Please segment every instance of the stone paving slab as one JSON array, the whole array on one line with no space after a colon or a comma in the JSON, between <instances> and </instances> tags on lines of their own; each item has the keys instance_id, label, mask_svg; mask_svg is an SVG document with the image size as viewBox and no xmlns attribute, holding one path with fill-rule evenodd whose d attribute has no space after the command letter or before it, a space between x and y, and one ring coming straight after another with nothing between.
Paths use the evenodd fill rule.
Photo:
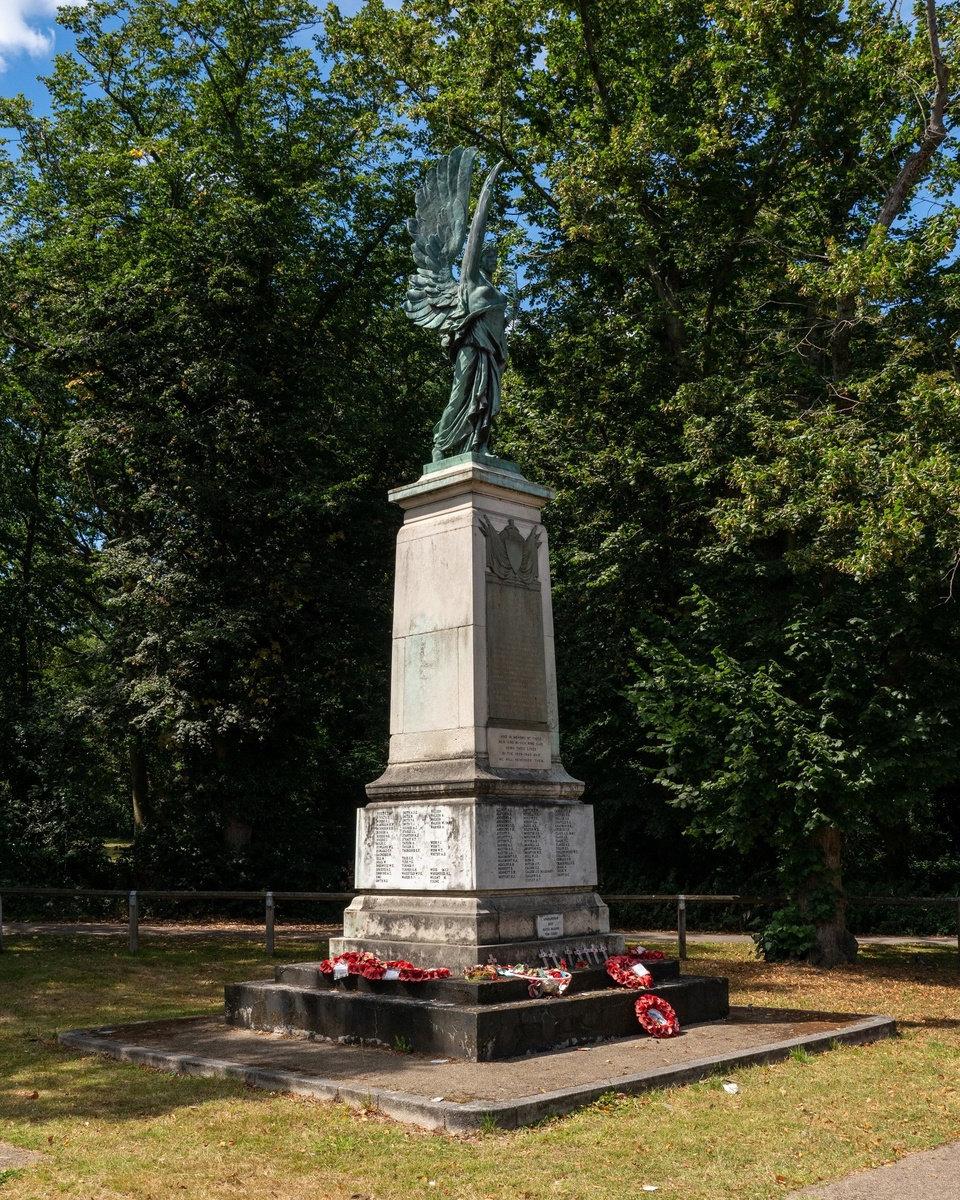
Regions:
<instances>
[{"instance_id":1,"label":"stone paving slab","mask_svg":"<svg viewBox=\"0 0 960 1200\"><path fill-rule=\"evenodd\" d=\"M798 1046L817 1053L837 1043L864 1043L895 1035L895 1022L887 1017L751 1008L733 1008L728 1019L687 1027L678 1038L657 1041L646 1034L520 1058L478 1063L401 1054L392 1050L305 1039L228 1027L220 1016L183 1018L61 1033L58 1040L70 1048L183 1074L237 1079L256 1087L375 1108L398 1120L457 1133L474 1130L493 1120L504 1130L532 1123L551 1115L564 1115L610 1091L632 1093L693 1082L715 1073L785 1059Z\"/></svg>"},{"instance_id":2,"label":"stone paving slab","mask_svg":"<svg viewBox=\"0 0 960 1200\"><path fill-rule=\"evenodd\" d=\"M811 1186L789 1194L784 1200L798 1200L802 1197L809 1197L813 1200L960 1200L960 1141L939 1148L910 1155L893 1164L855 1174L828 1184Z\"/></svg>"},{"instance_id":3,"label":"stone paving slab","mask_svg":"<svg viewBox=\"0 0 960 1200\"><path fill-rule=\"evenodd\" d=\"M0 1172L29 1166L40 1160L41 1154L37 1152L24 1149L0 1141Z\"/></svg>"}]
</instances>

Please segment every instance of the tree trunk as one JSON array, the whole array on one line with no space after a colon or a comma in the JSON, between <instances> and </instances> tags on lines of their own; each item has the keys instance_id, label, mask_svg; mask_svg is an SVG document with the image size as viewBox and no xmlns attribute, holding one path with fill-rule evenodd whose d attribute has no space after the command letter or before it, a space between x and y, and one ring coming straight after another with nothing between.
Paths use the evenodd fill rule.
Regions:
<instances>
[{"instance_id":1,"label":"tree trunk","mask_svg":"<svg viewBox=\"0 0 960 1200\"><path fill-rule=\"evenodd\" d=\"M811 882L810 891L821 889L816 885L824 883L836 890L836 905L832 917L826 920L815 920L817 944L808 954L808 961L811 965L826 968L855 961L859 947L855 938L846 927L845 918L846 902L842 895L841 876L841 837L838 828L828 826L820 829L813 835L813 841L821 856L824 870L820 879Z\"/></svg>"},{"instance_id":2,"label":"tree trunk","mask_svg":"<svg viewBox=\"0 0 960 1200\"><path fill-rule=\"evenodd\" d=\"M146 756L140 736L134 733L128 741L129 762L134 826L135 834L139 832L149 819L149 781Z\"/></svg>"},{"instance_id":3,"label":"tree trunk","mask_svg":"<svg viewBox=\"0 0 960 1200\"><path fill-rule=\"evenodd\" d=\"M227 815L225 822L223 835L225 844L230 851L237 855L241 854L252 842L253 834L253 826L250 822L232 815Z\"/></svg>"}]
</instances>

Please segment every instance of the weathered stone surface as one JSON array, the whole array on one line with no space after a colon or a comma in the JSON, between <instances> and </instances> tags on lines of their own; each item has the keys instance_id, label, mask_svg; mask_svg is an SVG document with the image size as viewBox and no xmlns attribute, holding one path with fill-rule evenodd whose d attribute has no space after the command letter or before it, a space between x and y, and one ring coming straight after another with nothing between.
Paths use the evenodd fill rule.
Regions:
<instances>
[{"instance_id":1,"label":"weathered stone surface","mask_svg":"<svg viewBox=\"0 0 960 1200\"><path fill-rule=\"evenodd\" d=\"M592 809L577 802L479 803L470 799L424 804L413 802L376 803L358 811L356 879L357 888L423 891L467 891L526 888L593 887L596 881L596 861Z\"/></svg>"},{"instance_id":2,"label":"weathered stone surface","mask_svg":"<svg viewBox=\"0 0 960 1200\"><path fill-rule=\"evenodd\" d=\"M108 1030L72 1030L58 1034L59 1043L84 1054L102 1055L188 1076L230 1078L248 1086L342 1103L429 1128L455 1133L475 1132L493 1123L504 1131L566 1114L612 1090L633 1094L682 1085L750 1066L782 1061L801 1048L813 1053L827 1053L839 1045L858 1045L897 1035L891 1018L762 1009L732 1009L728 1019L686 1027L681 1037L657 1042L638 1028L625 1038L597 1045L590 1054L571 1049L482 1064L455 1058L398 1054L395 1050L256 1032L226 1025L222 1018L201 1016L115 1026Z\"/></svg>"},{"instance_id":3,"label":"weathered stone surface","mask_svg":"<svg viewBox=\"0 0 960 1200\"><path fill-rule=\"evenodd\" d=\"M389 990L391 983L369 981L365 991L341 986L298 986L287 983L252 982L227 985L225 1009L227 1024L264 1031L307 1034L338 1041L358 1041L392 1047L400 1040L418 1053L436 1053L474 1061L489 1061L636 1033L637 1023L634 1007L638 991L615 987L571 993L561 998L501 1000L492 1003L445 1000L440 980L423 996L399 995ZM724 1018L729 1012L727 981L714 976L661 979L651 990L674 1006L682 1025ZM463 990L462 981L451 981L450 995ZM499 984L474 984L480 993Z\"/></svg>"},{"instance_id":4,"label":"weathered stone surface","mask_svg":"<svg viewBox=\"0 0 960 1200\"><path fill-rule=\"evenodd\" d=\"M415 799L421 796L577 798L583 786L564 771L559 755L554 646L547 535L540 522L540 504L554 494L511 471L492 470L472 458L442 470L429 471L417 484L390 493L406 510L405 523L398 536L394 612L390 755L386 773L367 788L370 799ZM493 757L487 733L495 729Z\"/></svg>"},{"instance_id":5,"label":"weathered stone surface","mask_svg":"<svg viewBox=\"0 0 960 1200\"><path fill-rule=\"evenodd\" d=\"M609 912L596 894L596 856L592 810L578 801L584 786L564 771L559 749L548 539L540 520L540 504L554 493L525 479L515 466L468 454L446 465L434 463L417 483L390 493L406 512L398 538L394 612L390 753L386 773L367 787L371 803L358 813L355 883L361 893L344 914L344 936L330 943L333 955L354 949L455 970L492 957L500 961L538 960L538 951L554 948L560 938L593 939L609 954L622 950L622 939L609 933Z\"/></svg>"},{"instance_id":6,"label":"weathered stone surface","mask_svg":"<svg viewBox=\"0 0 960 1200\"><path fill-rule=\"evenodd\" d=\"M594 892L547 892L488 893L468 896L451 892L428 895L385 894L369 893L356 897L344 912L344 936L330 940L330 955L366 948L384 960L402 958L424 967L445 966L455 971L493 958L502 963L524 961L540 965L539 950L556 951L568 957L567 950L583 942L598 944L608 956L623 952L623 936L609 933L609 909ZM537 920L547 915L562 917L563 937L545 938L538 935Z\"/></svg>"}]
</instances>

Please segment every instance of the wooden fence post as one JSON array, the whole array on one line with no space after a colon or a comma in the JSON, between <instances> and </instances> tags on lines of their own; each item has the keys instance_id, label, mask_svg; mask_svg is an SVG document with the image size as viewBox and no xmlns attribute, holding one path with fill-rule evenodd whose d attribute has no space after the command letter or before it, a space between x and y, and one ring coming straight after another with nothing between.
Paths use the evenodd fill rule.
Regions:
<instances>
[{"instance_id":1,"label":"wooden fence post","mask_svg":"<svg viewBox=\"0 0 960 1200\"><path fill-rule=\"evenodd\" d=\"M274 900L272 891L266 892L265 913L266 937L266 957L274 957L274 938L275 926L274 924L275 912Z\"/></svg>"},{"instance_id":2,"label":"wooden fence post","mask_svg":"<svg viewBox=\"0 0 960 1200\"><path fill-rule=\"evenodd\" d=\"M132 956L138 953L138 907L137 892L133 890L129 892L128 903L129 945L129 952Z\"/></svg>"},{"instance_id":3,"label":"wooden fence post","mask_svg":"<svg viewBox=\"0 0 960 1200\"><path fill-rule=\"evenodd\" d=\"M680 960L687 960L686 932L686 899L684 894L678 895L677 916L678 946L678 956Z\"/></svg>"},{"instance_id":4,"label":"wooden fence post","mask_svg":"<svg viewBox=\"0 0 960 1200\"><path fill-rule=\"evenodd\" d=\"M957 901L957 925L958 947L958 954L960 954L960 898ZM0 912L2 912L1 908Z\"/></svg>"},{"instance_id":5,"label":"wooden fence post","mask_svg":"<svg viewBox=\"0 0 960 1200\"><path fill-rule=\"evenodd\" d=\"M0 895L0 953L3 949L3 914L2 895Z\"/></svg>"}]
</instances>

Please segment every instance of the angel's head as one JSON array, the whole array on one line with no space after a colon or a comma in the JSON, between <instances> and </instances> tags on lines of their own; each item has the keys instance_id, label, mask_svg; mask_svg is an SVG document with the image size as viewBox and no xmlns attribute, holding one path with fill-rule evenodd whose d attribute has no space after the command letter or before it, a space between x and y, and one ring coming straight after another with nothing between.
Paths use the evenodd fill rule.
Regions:
<instances>
[{"instance_id":1,"label":"angel's head","mask_svg":"<svg viewBox=\"0 0 960 1200\"><path fill-rule=\"evenodd\" d=\"M492 279L497 267L498 259L498 254L497 247L495 242L487 242L484 246L481 253L480 262L481 271L488 279Z\"/></svg>"}]
</instances>

